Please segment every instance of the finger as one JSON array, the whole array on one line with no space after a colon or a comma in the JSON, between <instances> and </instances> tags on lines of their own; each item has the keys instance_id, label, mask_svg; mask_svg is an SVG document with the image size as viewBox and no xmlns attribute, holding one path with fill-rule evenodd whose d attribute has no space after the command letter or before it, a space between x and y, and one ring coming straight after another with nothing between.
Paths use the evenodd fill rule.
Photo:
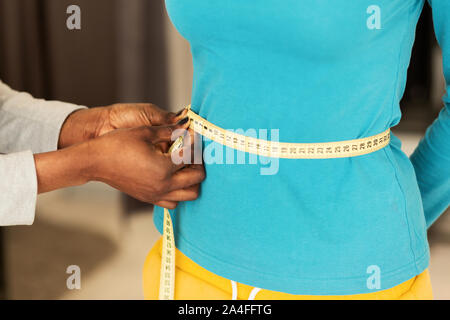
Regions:
<instances>
[{"instance_id":1,"label":"finger","mask_svg":"<svg viewBox=\"0 0 450 320\"><path fill-rule=\"evenodd\" d=\"M174 173L182 169L187 166L195 163L195 156L194 151L195 153L194 145L189 142L189 137L187 140L185 135L185 140L183 141L188 141L188 145L183 145L181 149L175 150L170 153L165 154L167 161L171 161L172 171L170 172Z\"/></svg>"},{"instance_id":2,"label":"finger","mask_svg":"<svg viewBox=\"0 0 450 320\"><path fill-rule=\"evenodd\" d=\"M176 122L182 119L187 116L188 111L188 107L187 109L186 107L178 111L175 115L175 116L172 121L175 123Z\"/></svg>"},{"instance_id":3,"label":"finger","mask_svg":"<svg viewBox=\"0 0 450 320\"><path fill-rule=\"evenodd\" d=\"M177 117L175 113L164 110L157 106L153 104L140 104L141 107L152 126L158 126L171 124L176 122Z\"/></svg>"},{"instance_id":4,"label":"finger","mask_svg":"<svg viewBox=\"0 0 450 320\"><path fill-rule=\"evenodd\" d=\"M158 149L159 150L164 153L167 153L170 147L170 144L167 142L162 142L160 143L155 145Z\"/></svg>"},{"instance_id":5,"label":"finger","mask_svg":"<svg viewBox=\"0 0 450 320\"><path fill-rule=\"evenodd\" d=\"M169 191L172 191L180 189L184 189L189 187L200 183L206 178L206 174L203 166L194 164L186 167L174 173L170 180L170 186Z\"/></svg>"},{"instance_id":6,"label":"finger","mask_svg":"<svg viewBox=\"0 0 450 320\"><path fill-rule=\"evenodd\" d=\"M154 204L160 207L162 207L168 209L175 209L177 207L178 203L173 201L168 201L162 200L160 201L154 203Z\"/></svg>"},{"instance_id":7,"label":"finger","mask_svg":"<svg viewBox=\"0 0 450 320\"><path fill-rule=\"evenodd\" d=\"M202 162L202 137L201 135L196 133L191 129L189 129L189 136L191 143L190 150L189 150L191 158L189 163L196 164L201 164Z\"/></svg>"},{"instance_id":8,"label":"finger","mask_svg":"<svg viewBox=\"0 0 450 320\"><path fill-rule=\"evenodd\" d=\"M185 129L184 128L182 129L177 129L175 130L180 130L183 134L183 142L182 140L181 148L186 149L193 147L193 146L197 141L194 136L195 134L193 130L189 128ZM170 144L171 147L173 144L180 135L181 134L175 134L174 130L172 141L173 140ZM177 148L172 150L172 152L180 149L180 144L175 147Z\"/></svg>"},{"instance_id":9,"label":"finger","mask_svg":"<svg viewBox=\"0 0 450 320\"><path fill-rule=\"evenodd\" d=\"M175 125L159 126L155 126L147 128L151 132L150 134L152 143L171 142L175 141L178 137L183 135L187 133L187 129L189 128L189 118L185 117L176 124Z\"/></svg>"},{"instance_id":10,"label":"finger","mask_svg":"<svg viewBox=\"0 0 450 320\"><path fill-rule=\"evenodd\" d=\"M190 164L190 163L189 159L186 160L184 156L184 152L186 152L185 148L181 148L183 149L173 151L172 153L163 153L162 156L165 157L165 161L170 162L171 173L174 173L184 168L188 165Z\"/></svg>"},{"instance_id":11,"label":"finger","mask_svg":"<svg viewBox=\"0 0 450 320\"><path fill-rule=\"evenodd\" d=\"M185 201L191 201L197 199L199 195L200 185L201 184L197 184L184 189L180 189L172 191L168 193L161 197L162 200L171 201L178 201L176 202Z\"/></svg>"},{"instance_id":12,"label":"finger","mask_svg":"<svg viewBox=\"0 0 450 320\"><path fill-rule=\"evenodd\" d=\"M173 173L182 169L187 165L195 163L195 159L194 154L195 150L192 141L194 141L194 134L192 130L187 131L183 131L187 134L184 135L183 144L181 145L181 149L176 149L170 152L169 151L171 143L165 142L161 142L155 145L160 154L165 157L165 161L170 163L171 171Z\"/></svg>"}]
</instances>

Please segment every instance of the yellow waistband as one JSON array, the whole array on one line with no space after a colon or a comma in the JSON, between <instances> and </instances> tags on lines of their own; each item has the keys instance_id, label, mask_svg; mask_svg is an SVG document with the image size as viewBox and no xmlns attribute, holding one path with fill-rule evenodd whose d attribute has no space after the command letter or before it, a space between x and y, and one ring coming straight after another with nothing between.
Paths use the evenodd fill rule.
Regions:
<instances>
[{"instance_id":1,"label":"yellow waistband","mask_svg":"<svg viewBox=\"0 0 450 320\"><path fill-rule=\"evenodd\" d=\"M257 300L396 300L433 299L430 277L428 269L420 274L392 288L370 293L349 295L296 295L263 289L257 293ZM233 288L229 279L224 278L205 269L193 261L176 248L175 250L177 271L181 271L179 277L189 277L189 281L181 281L177 287L174 298L179 299L206 299L210 300L223 299L227 300L232 298ZM157 299L157 271L158 265L161 260L162 240L162 236L154 245L148 254L144 268L144 290L146 299ZM241 283L236 283L238 299L247 299L255 288L251 286Z\"/></svg>"}]
</instances>

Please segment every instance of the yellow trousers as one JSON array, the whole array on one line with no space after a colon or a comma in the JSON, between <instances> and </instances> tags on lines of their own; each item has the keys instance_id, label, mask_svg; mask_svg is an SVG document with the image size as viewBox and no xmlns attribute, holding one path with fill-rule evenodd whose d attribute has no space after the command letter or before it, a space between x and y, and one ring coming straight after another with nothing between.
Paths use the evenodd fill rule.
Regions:
<instances>
[{"instance_id":1,"label":"yellow trousers","mask_svg":"<svg viewBox=\"0 0 450 320\"><path fill-rule=\"evenodd\" d=\"M295 295L252 287L248 285L235 282L217 275L205 269L194 262L177 249L176 256L175 297L176 300L228 300L232 299L243 300L417 300L429 300L433 299L432 290L429 273L427 270L413 278L390 289L380 291L366 294L347 295L337 296L323 296ZM162 236L152 248L147 257L144 265L143 274L143 287L145 299L152 300L157 300L159 291L161 259Z\"/></svg>"}]
</instances>

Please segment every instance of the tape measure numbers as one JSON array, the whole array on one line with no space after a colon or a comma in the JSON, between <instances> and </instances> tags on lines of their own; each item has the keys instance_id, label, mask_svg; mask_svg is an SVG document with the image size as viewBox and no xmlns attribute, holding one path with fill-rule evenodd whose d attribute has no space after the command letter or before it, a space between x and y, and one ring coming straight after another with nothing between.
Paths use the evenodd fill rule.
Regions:
<instances>
[{"instance_id":1,"label":"tape measure numbers","mask_svg":"<svg viewBox=\"0 0 450 320\"><path fill-rule=\"evenodd\" d=\"M174 300L175 275L175 241L172 220L168 209L164 208L163 235L162 254L160 278L159 300ZM183 136L179 136L169 149L169 153L179 150L183 145L184 140Z\"/></svg>"}]
</instances>

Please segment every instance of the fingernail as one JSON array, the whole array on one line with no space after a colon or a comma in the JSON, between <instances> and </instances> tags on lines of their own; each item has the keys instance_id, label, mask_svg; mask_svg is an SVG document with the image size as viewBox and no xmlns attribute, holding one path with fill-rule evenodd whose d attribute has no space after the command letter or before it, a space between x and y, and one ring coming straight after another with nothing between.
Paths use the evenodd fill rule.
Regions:
<instances>
[{"instance_id":1,"label":"fingernail","mask_svg":"<svg viewBox=\"0 0 450 320\"><path fill-rule=\"evenodd\" d=\"M185 108L182 109L176 113L176 116L180 116L185 110Z\"/></svg>"},{"instance_id":2,"label":"fingernail","mask_svg":"<svg viewBox=\"0 0 450 320\"><path fill-rule=\"evenodd\" d=\"M189 120L189 117L186 117L182 119L176 124L178 125L182 125L186 124Z\"/></svg>"}]
</instances>

